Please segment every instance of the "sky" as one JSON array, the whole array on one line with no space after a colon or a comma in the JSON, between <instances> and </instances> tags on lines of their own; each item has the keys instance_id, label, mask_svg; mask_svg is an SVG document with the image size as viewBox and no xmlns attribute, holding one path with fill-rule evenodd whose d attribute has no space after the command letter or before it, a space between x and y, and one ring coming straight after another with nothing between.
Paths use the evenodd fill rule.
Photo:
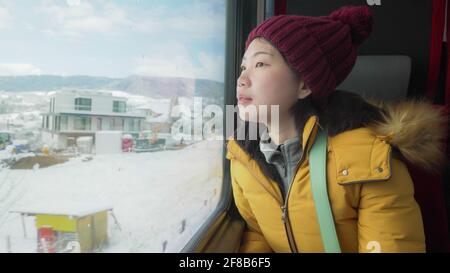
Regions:
<instances>
[{"instance_id":1,"label":"sky","mask_svg":"<svg viewBox=\"0 0 450 273\"><path fill-rule=\"evenodd\" d=\"M207 79L223 82L225 46L226 12L226 0L173 0L167 1L137 0L0 0L0 76L33 75L83 75L121 78L133 75L183 77Z\"/></svg>"}]
</instances>

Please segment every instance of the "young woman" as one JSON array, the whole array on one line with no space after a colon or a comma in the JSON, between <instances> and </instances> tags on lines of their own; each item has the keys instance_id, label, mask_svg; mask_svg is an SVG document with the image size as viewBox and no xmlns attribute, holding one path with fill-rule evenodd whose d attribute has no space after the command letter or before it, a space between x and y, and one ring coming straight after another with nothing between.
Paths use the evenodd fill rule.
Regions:
<instances>
[{"instance_id":1,"label":"young woman","mask_svg":"<svg viewBox=\"0 0 450 273\"><path fill-rule=\"evenodd\" d=\"M438 145L444 133L440 130L443 121L440 114L425 102L404 102L388 107L379 107L367 102L355 94L335 89L349 74L356 60L357 48L371 33L372 17L369 7L344 7L324 17L287 16L275 16L258 25L249 35L242 64L242 71L237 83L237 94L240 119L245 121L245 127L258 122L267 129L256 139L250 139L247 130L245 139L238 139L237 134L228 141L227 158L231 160L232 187L235 203L246 224L239 252L323 252L324 248L312 191L309 160L311 148L320 129L327 133L326 172L328 197L341 252L425 252L425 240L420 209L414 198L414 187L403 160L428 168L435 168L442 161L443 155ZM271 124L270 106L279 105L279 124ZM258 110L256 119L249 116L246 110L263 105L269 106L268 111Z\"/></svg>"}]
</instances>

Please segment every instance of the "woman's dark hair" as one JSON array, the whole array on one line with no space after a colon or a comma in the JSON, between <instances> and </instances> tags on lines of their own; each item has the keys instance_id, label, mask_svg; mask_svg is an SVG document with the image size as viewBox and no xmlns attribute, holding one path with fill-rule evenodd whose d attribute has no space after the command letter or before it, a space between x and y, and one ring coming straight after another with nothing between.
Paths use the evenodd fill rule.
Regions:
<instances>
[{"instance_id":1,"label":"woman's dark hair","mask_svg":"<svg viewBox=\"0 0 450 273\"><path fill-rule=\"evenodd\" d=\"M319 123L321 127L326 128L329 136L334 136L342 132L362 127L370 123L382 121L382 116L381 109L369 103L357 94L346 91L334 90L327 99L325 103L318 104L313 100L311 95L303 99L300 99L291 107L290 112L294 117L297 132L300 139L300 143L302 143L302 135L304 126L310 117L314 115L318 117ZM243 125L235 130L234 134L234 138L239 146L252 158L257 162L266 176L282 184L278 172L274 166L267 163L262 153L259 148L260 137L258 134L256 140L249 139L249 128L250 124L246 121ZM245 138L241 141L237 136L241 134L240 130L245 130Z\"/></svg>"}]
</instances>

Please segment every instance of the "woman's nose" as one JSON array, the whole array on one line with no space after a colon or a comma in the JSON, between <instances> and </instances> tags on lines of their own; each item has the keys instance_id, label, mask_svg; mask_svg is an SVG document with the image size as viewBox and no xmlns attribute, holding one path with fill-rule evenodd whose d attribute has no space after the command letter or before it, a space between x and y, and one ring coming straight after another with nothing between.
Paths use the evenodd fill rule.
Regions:
<instances>
[{"instance_id":1,"label":"woman's nose","mask_svg":"<svg viewBox=\"0 0 450 273\"><path fill-rule=\"evenodd\" d=\"M237 86L240 87L247 87L249 86L249 82L247 77L242 74L241 74L237 81Z\"/></svg>"}]
</instances>

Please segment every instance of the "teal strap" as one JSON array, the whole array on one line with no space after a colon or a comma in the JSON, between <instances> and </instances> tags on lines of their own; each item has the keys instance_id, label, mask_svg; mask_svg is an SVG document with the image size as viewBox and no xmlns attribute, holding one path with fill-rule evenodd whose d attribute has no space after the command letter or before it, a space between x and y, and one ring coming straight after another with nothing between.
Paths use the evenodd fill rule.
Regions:
<instances>
[{"instance_id":1,"label":"teal strap","mask_svg":"<svg viewBox=\"0 0 450 273\"><path fill-rule=\"evenodd\" d=\"M324 249L326 253L340 253L341 251L336 231L332 212L328 196L326 175L327 169L327 132L322 130L319 128L316 139L311 149L309 158L310 166L310 172L312 192L318 220L320 228L321 236L323 243Z\"/></svg>"}]
</instances>

